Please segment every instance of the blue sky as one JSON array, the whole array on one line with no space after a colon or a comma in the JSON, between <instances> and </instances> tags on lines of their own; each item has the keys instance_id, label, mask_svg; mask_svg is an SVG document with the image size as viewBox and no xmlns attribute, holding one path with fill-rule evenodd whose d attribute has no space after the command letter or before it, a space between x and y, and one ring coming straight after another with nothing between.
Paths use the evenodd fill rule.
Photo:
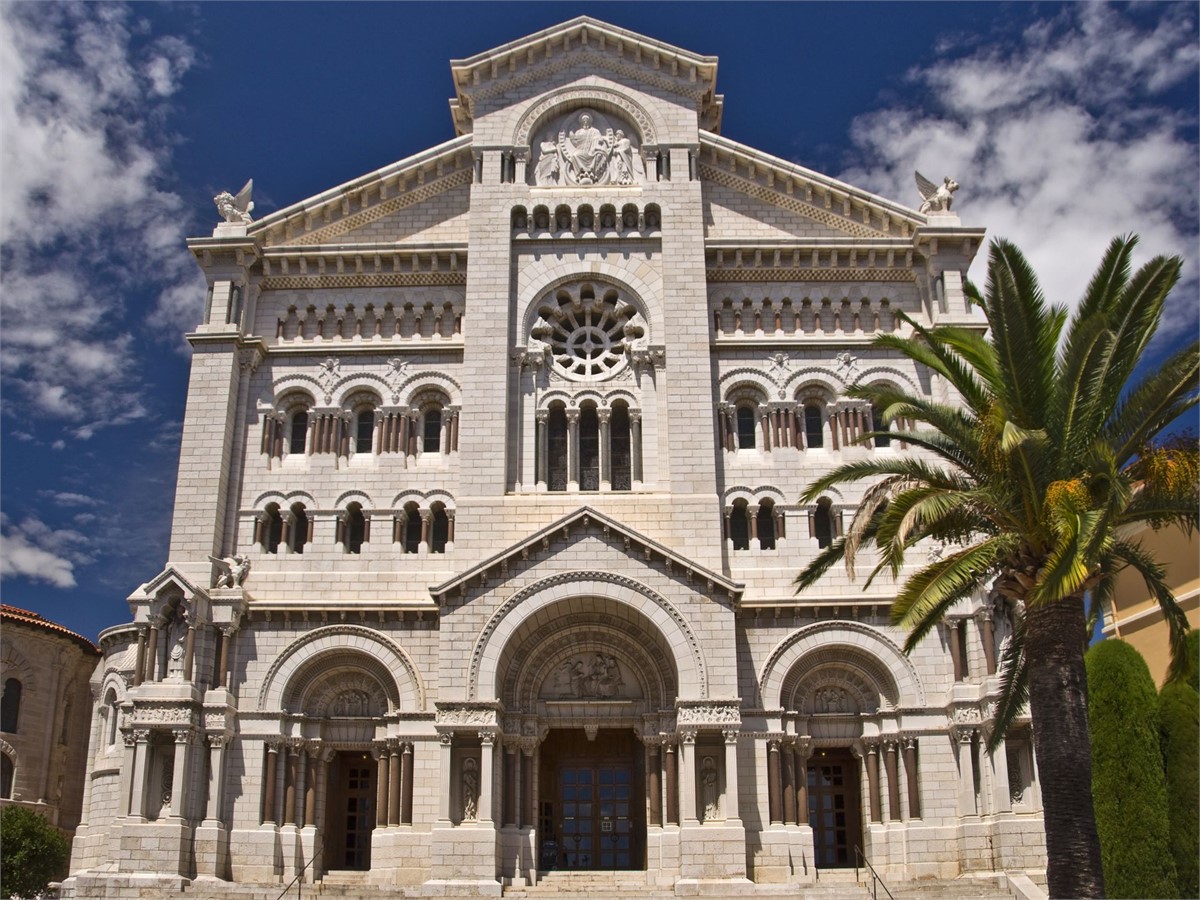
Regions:
<instances>
[{"instance_id":1,"label":"blue sky","mask_svg":"<svg viewBox=\"0 0 1200 900\"><path fill-rule=\"evenodd\" d=\"M955 200L964 222L1016 241L1034 261L1050 299L1073 304L1112 235L1136 230L1146 253L1179 253L1188 261L1155 351L1158 356L1197 334L1199 48L1196 4L782 3L410 3L23 4L0 3L0 574L3 601L35 610L93 638L104 628L129 619L125 597L164 566L189 362L181 334L197 325L205 289L183 239L210 233L217 218L211 197L255 178L256 215L260 216L451 138L449 59L466 57L583 13L720 60L717 89L726 96L723 135L915 207L914 167L935 180L950 174L963 185Z\"/></svg>"}]
</instances>

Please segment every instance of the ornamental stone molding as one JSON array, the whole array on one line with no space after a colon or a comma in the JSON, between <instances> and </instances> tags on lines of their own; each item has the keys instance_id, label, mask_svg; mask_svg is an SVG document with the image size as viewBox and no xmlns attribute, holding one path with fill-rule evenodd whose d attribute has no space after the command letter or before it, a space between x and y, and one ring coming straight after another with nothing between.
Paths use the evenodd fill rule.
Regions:
<instances>
[{"instance_id":1,"label":"ornamental stone molding","mask_svg":"<svg viewBox=\"0 0 1200 900\"><path fill-rule=\"evenodd\" d=\"M486 706L447 704L438 703L434 722L436 729L458 729L499 728L499 721L497 710L491 706Z\"/></svg>"},{"instance_id":2,"label":"ornamental stone molding","mask_svg":"<svg viewBox=\"0 0 1200 900\"><path fill-rule=\"evenodd\" d=\"M690 703L686 701L677 701L677 728L714 727L720 728L725 726L741 724L740 706L737 702L723 703Z\"/></svg>"},{"instance_id":3,"label":"ornamental stone molding","mask_svg":"<svg viewBox=\"0 0 1200 900\"><path fill-rule=\"evenodd\" d=\"M658 144L658 131L648 111L640 104L610 88L597 85L580 88L567 88L550 94L526 110L518 120L513 137L513 144L519 147L530 145L532 136L545 127L542 123L556 112L587 107L600 107L619 111L636 126L641 144Z\"/></svg>"}]
</instances>

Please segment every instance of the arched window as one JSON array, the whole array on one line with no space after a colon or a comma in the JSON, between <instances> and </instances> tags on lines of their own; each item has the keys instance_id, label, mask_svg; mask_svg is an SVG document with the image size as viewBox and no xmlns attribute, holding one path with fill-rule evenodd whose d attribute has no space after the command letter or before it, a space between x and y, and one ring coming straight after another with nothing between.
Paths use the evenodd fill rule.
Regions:
<instances>
[{"instance_id":1,"label":"arched window","mask_svg":"<svg viewBox=\"0 0 1200 900\"><path fill-rule=\"evenodd\" d=\"M415 502L411 502L405 505L403 513L403 552L413 554L418 553L422 534L422 523L419 508Z\"/></svg>"},{"instance_id":2,"label":"arched window","mask_svg":"<svg viewBox=\"0 0 1200 900\"><path fill-rule=\"evenodd\" d=\"M292 414L290 424L288 448L289 454L301 454L305 452L308 427L308 414L306 410L298 410Z\"/></svg>"},{"instance_id":3,"label":"arched window","mask_svg":"<svg viewBox=\"0 0 1200 900\"><path fill-rule=\"evenodd\" d=\"M4 681L2 696L0 700L0 731L8 733L17 733L20 708L23 686L21 681L15 678L9 678Z\"/></svg>"},{"instance_id":4,"label":"arched window","mask_svg":"<svg viewBox=\"0 0 1200 900\"><path fill-rule=\"evenodd\" d=\"M872 430L885 432L890 430L888 423L884 419L881 409L877 405L872 405L871 410L872 426ZM875 448L891 447L891 439L889 434L878 434L873 438Z\"/></svg>"},{"instance_id":5,"label":"arched window","mask_svg":"<svg viewBox=\"0 0 1200 900\"><path fill-rule=\"evenodd\" d=\"M831 545L835 533L834 522L830 501L826 498L822 498L818 503L813 515L813 535L816 539L819 548L825 548Z\"/></svg>"},{"instance_id":6,"label":"arched window","mask_svg":"<svg viewBox=\"0 0 1200 900\"><path fill-rule=\"evenodd\" d=\"M277 553L282 540L283 530L282 516L278 505L273 503L265 507L260 524L260 542L264 550L269 553Z\"/></svg>"},{"instance_id":7,"label":"arched window","mask_svg":"<svg viewBox=\"0 0 1200 900\"><path fill-rule=\"evenodd\" d=\"M586 491L598 491L600 487L600 450L598 413L594 404L581 408L579 420L579 469L580 489Z\"/></svg>"},{"instance_id":8,"label":"arched window","mask_svg":"<svg viewBox=\"0 0 1200 900\"><path fill-rule=\"evenodd\" d=\"M373 447L373 440L375 420L374 410L368 407L360 410L357 414L355 424L355 443L354 448L356 454L371 454Z\"/></svg>"},{"instance_id":9,"label":"arched window","mask_svg":"<svg viewBox=\"0 0 1200 900\"><path fill-rule=\"evenodd\" d=\"M361 552L362 546L366 538L366 518L360 504L352 503L347 508L342 525L343 533L343 541L347 552L357 554Z\"/></svg>"},{"instance_id":10,"label":"arched window","mask_svg":"<svg viewBox=\"0 0 1200 900\"><path fill-rule=\"evenodd\" d=\"M292 519L288 544L289 548L293 553L302 554L309 539L309 532L310 520L303 504L297 503L290 508Z\"/></svg>"},{"instance_id":11,"label":"arched window","mask_svg":"<svg viewBox=\"0 0 1200 900\"><path fill-rule=\"evenodd\" d=\"M647 229L659 229L661 224L661 215L659 207L655 204L649 204L645 209L645 221Z\"/></svg>"},{"instance_id":12,"label":"arched window","mask_svg":"<svg viewBox=\"0 0 1200 900\"><path fill-rule=\"evenodd\" d=\"M756 420L755 409L748 404L738 405L736 412L736 422L738 445L738 449L754 449L756 445Z\"/></svg>"},{"instance_id":13,"label":"arched window","mask_svg":"<svg viewBox=\"0 0 1200 900\"><path fill-rule=\"evenodd\" d=\"M823 419L821 407L811 403L804 406L804 421L806 446L811 449L818 449L823 447Z\"/></svg>"},{"instance_id":14,"label":"arched window","mask_svg":"<svg viewBox=\"0 0 1200 900\"><path fill-rule=\"evenodd\" d=\"M774 504L770 499L761 501L757 515L757 532L760 549L771 550L776 548L776 533Z\"/></svg>"},{"instance_id":15,"label":"arched window","mask_svg":"<svg viewBox=\"0 0 1200 900\"><path fill-rule=\"evenodd\" d=\"M568 478L568 431L566 414L564 406L556 406L550 409L547 421L548 435L548 454L547 467L548 491L566 491Z\"/></svg>"},{"instance_id":16,"label":"arched window","mask_svg":"<svg viewBox=\"0 0 1200 900\"><path fill-rule=\"evenodd\" d=\"M430 551L434 553L445 553L449 534L449 519L444 505L439 503L432 506L430 545Z\"/></svg>"},{"instance_id":17,"label":"arched window","mask_svg":"<svg viewBox=\"0 0 1200 900\"><path fill-rule=\"evenodd\" d=\"M0 799L12 799L14 775L14 765L12 760L7 753L0 753Z\"/></svg>"},{"instance_id":18,"label":"arched window","mask_svg":"<svg viewBox=\"0 0 1200 900\"><path fill-rule=\"evenodd\" d=\"M110 748L117 744L119 737L119 708L117 695L114 689L110 689L107 694L105 700L106 722L106 736L105 745Z\"/></svg>"},{"instance_id":19,"label":"arched window","mask_svg":"<svg viewBox=\"0 0 1200 900\"><path fill-rule=\"evenodd\" d=\"M533 219L535 228L541 230L549 230L550 220L548 208L544 206L538 206L534 208Z\"/></svg>"},{"instance_id":20,"label":"arched window","mask_svg":"<svg viewBox=\"0 0 1200 900\"><path fill-rule=\"evenodd\" d=\"M730 516L730 536L733 551L744 551L749 550L750 532L750 527L747 501L743 499L734 500Z\"/></svg>"},{"instance_id":21,"label":"arched window","mask_svg":"<svg viewBox=\"0 0 1200 900\"><path fill-rule=\"evenodd\" d=\"M610 425L611 463L611 488L615 491L627 491L632 489L632 465L630 419L628 406L623 403L617 403L612 408Z\"/></svg>"},{"instance_id":22,"label":"arched window","mask_svg":"<svg viewBox=\"0 0 1200 900\"><path fill-rule=\"evenodd\" d=\"M425 410L423 417L423 432L422 453L438 453L441 449L442 415L441 407L433 406Z\"/></svg>"}]
</instances>

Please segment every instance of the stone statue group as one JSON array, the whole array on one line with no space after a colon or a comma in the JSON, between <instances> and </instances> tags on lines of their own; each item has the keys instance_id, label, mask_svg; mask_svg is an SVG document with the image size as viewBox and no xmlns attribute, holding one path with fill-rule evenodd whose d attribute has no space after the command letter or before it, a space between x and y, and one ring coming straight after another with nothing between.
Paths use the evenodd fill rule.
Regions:
<instances>
[{"instance_id":1,"label":"stone statue group","mask_svg":"<svg viewBox=\"0 0 1200 900\"><path fill-rule=\"evenodd\" d=\"M535 168L535 183L540 186L565 185L579 185L632 184L644 181L644 169L640 154L629 136L621 129L606 128L603 132L597 128L591 114L581 113L573 128L565 127L556 134L551 131L540 145L540 155Z\"/></svg>"}]
</instances>

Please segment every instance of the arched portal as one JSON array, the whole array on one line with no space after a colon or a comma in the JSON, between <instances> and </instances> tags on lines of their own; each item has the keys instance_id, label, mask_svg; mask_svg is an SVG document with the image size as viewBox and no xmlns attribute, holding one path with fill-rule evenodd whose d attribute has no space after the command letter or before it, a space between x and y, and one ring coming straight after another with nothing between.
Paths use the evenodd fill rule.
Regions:
<instances>
[{"instance_id":1,"label":"arched portal","mask_svg":"<svg viewBox=\"0 0 1200 900\"><path fill-rule=\"evenodd\" d=\"M648 827L662 826L659 733L673 727L675 701L680 692L681 663L675 646L653 614L671 622L663 607L636 593L623 600L599 593L594 590L554 597L543 592L522 601L494 630L495 664L480 672L479 689L490 686L508 714L520 718L523 732L538 735L536 776L528 778L526 806L534 813L540 869L623 870L645 868ZM694 680L695 661L685 656L682 662ZM646 742L656 745L653 754L647 752Z\"/></svg>"}]
</instances>

